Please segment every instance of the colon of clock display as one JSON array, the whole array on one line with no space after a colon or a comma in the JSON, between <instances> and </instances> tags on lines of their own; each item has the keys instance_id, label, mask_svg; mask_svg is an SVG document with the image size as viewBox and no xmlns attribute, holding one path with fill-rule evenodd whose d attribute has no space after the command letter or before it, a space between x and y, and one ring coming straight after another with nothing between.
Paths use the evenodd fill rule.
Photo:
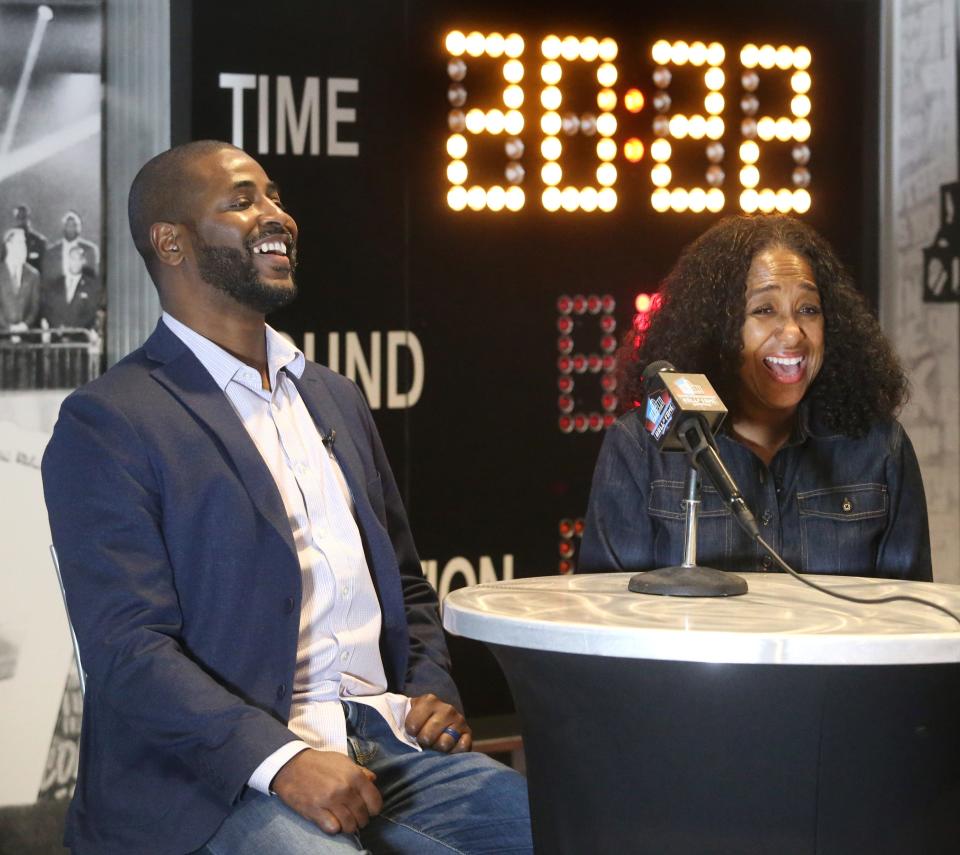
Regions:
<instances>
[{"instance_id":1,"label":"colon of clock display","mask_svg":"<svg viewBox=\"0 0 960 855\"><path fill-rule=\"evenodd\" d=\"M735 204L744 212L806 213L811 207L810 174L811 51L803 46L744 44L734 60L720 42L655 40L651 48L653 90L648 96L635 86L617 91L619 44L612 38L547 35L534 62L525 58L526 44L521 35L453 30L444 37L448 73L447 204L455 212L518 212L533 195L548 212L606 213L616 209L621 176L616 161L647 172L650 207L658 213L720 212ZM503 138L503 183L484 184L471 179L471 143L481 137ZM503 87L498 103L472 103L465 80L471 64L498 63ZM584 185L565 180L564 151L577 135L594 141L593 179ZM584 110L565 107L564 79L587 68L596 84L595 101ZM761 80L772 75L787 76L790 88L789 115L766 110L759 95ZM683 113L674 109L672 93L675 72L699 77L703 107ZM677 180L674 165L693 156L702 158L702 183L682 185ZM653 134L648 146L637 136L624 137L615 112L619 107L625 123L646 117ZM782 173L785 146L792 159L789 186L772 186L766 175ZM739 101L724 96L730 74L739 75ZM736 137L735 150L728 153L722 141ZM529 163L536 163L540 173L530 174ZM700 155L690 143L700 143Z\"/></svg>"}]
</instances>

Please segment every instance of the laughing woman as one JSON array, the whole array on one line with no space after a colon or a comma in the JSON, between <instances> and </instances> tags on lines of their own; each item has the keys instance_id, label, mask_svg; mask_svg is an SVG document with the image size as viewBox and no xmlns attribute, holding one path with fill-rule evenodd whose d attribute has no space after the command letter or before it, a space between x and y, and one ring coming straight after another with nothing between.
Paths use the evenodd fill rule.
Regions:
<instances>
[{"instance_id":1,"label":"laughing woman","mask_svg":"<svg viewBox=\"0 0 960 855\"><path fill-rule=\"evenodd\" d=\"M725 218L688 247L662 285L663 302L638 348L629 340L621 352L622 400L642 401L642 372L649 363L667 359L681 371L705 373L731 411L717 440L719 453L758 520L764 538L798 571L927 580L932 578L926 505L919 467L910 440L895 417L907 390L904 373L877 323L828 244L806 224L784 216ZM683 548L683 487L688 464L684 454L661 454L645 432L640 409L632 409L609 429L595 470L579 563L580 571L641 570L680 564ZM716 492L705 485L700 515L697 563L727 570L768 571L773 562L741 531Z\"/></svg>"}]
</instances>

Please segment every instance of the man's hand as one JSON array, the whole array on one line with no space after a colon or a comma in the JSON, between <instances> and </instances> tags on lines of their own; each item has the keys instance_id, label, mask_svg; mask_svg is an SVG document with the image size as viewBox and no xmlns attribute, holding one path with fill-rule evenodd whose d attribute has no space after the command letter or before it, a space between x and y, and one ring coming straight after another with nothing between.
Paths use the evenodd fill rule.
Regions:
<instances>
[{"instance_id":1,"label":"man's hand","mask_svg":"<svg viewBox=\"0 0 960 855\"><path fill-rule=\"evenodd\" d=\"M367 825L371 817L377 815L382 807L382 797L373 782L376 778L374 773L358 765L346 756L335 752L311 750L303 751L293 757L279 771L272 781L272 789L287 805L329 834L352 833Z\"/></svg>"},{"instance_id":2,"label":"man's hand","mask_svg":"<svg viewBox=\"0 0 960 855\"><path fill-rule=\"evenodd\" d=\"M416 738L422 747L449 753L457 753L469 751L472 745L472 732L463 715L454 707L431 694L411 698L411 709L405 721L405 728L408 734ZM460 734L459 738L455 738L444 728L448 728Z\"/></svg>"}]
</instances>

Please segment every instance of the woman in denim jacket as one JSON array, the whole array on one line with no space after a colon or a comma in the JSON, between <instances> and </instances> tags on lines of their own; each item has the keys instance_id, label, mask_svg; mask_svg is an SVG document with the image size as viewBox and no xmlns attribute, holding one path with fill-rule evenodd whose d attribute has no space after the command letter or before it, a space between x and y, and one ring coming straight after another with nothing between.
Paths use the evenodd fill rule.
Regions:
<instances>
[{"instance_id":1,"label":"woman in denim jacket","mask_svg":"<svg viewBox=\"0 0 960 855\"><path fill-rule=\"evenodd\" d=\"M620 353L622 401L642 401L642 369L655 360L669 360L678 370L705 373L731 411L717 440L719 453L757 519L764 538L798 571L927 580L932 578L927 513L920 471L910 440L894 416L906 396L906 377L880 327L828 244L809 226L787 216L728 217L714 226L687 248L661 287L662 304L647 331L630 336ZM683 546L683 491L688 465L685 454L660 453L644 429L640 410L632 409L609 428L595 469L579 562L580 571L652 569L681 563ZM698 564L736 571L769 571L773 563L736 523L712 487L703 487L698 543Z\"/></svg>"}]
</instances>

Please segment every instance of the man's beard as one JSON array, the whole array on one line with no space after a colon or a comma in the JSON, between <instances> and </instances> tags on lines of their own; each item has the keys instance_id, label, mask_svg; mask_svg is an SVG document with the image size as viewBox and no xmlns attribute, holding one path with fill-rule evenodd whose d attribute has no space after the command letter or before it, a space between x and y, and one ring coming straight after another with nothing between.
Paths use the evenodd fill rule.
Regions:
<instances>
[{"instance_id":1,"label":"man's beard","mask_svg":"<svg viewBox=\"0 0 960 855\"><path fill-rule=\"evenodd\" d=\"M210 246L198 234L194 233L194 241L197 252L198 271L202 279L244 306L263 314L268 314L285 306L294 300L297 294L296 283L291 287L271 285L261 279L252 257L252 251L249 247L243 250L225 247ZM290 243L289 252L292 279L296 264L296 254L294 246Z\"/></svg>"}]
</instances>

